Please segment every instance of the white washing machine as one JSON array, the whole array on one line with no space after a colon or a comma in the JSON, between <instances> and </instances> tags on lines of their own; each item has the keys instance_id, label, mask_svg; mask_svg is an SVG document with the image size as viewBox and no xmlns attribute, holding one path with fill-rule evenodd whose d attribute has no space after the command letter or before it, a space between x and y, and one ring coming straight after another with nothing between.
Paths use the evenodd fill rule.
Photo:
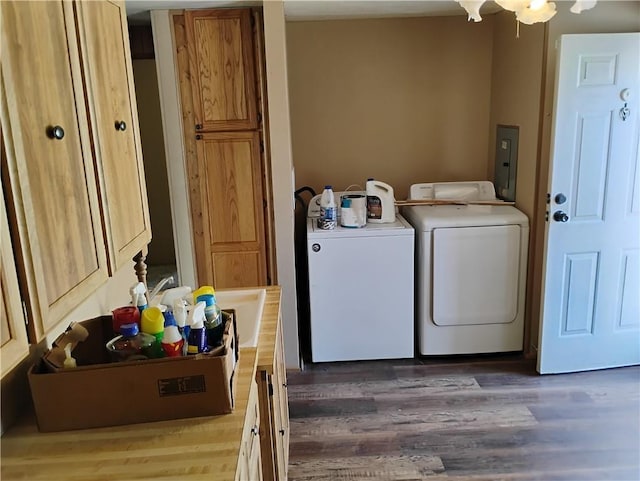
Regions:
<instances>
[{"instance_id":1,"label":"white washing machine","mask_svg":"<svg viewBox=\"0 0 640 481\"><path fill-rule=\"evenodd\" d=\"M393 224L368 224L361 228L347 228L339 226L332 230L320 230L315 223L319 214L319 195L310 200L307 221L307 246L310 302L311 357L313 362L405 358L414 358L414 247L415 241L414 228L399 214ZM340 199L341 192L335 192L336 200Z\"/></svg>"},{"instance_id":2,"label":"white washing machine","mask_svg":"<svg viewBox=\"0 0 640 481\"><path fill-rule=\"evenodd\" d=\"M416 230L416 326L418 352L423 355L441 355L520 351L523 347L523 327L525 303L529 226L526 215L512 206L474 205L426 205L404 207L403 214ZM410 199L496 201L493 183L487 181L414 184L410 190Z\"/></svg>"}]
</instances>

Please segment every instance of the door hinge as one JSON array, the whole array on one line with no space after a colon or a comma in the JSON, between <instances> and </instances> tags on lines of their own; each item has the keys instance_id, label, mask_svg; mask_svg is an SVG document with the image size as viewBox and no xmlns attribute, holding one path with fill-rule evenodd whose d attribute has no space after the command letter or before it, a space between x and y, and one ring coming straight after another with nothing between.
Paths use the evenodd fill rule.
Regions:
<instances>
[{"instance_id":1,"label":"door hinge","mask_svg":"<svg viewBox=\"0 0 640 481\"><path fill-rule=\"evenodd\" d=\"M29 325L29 321L26 304L23 300L22 302L22 306L24 322L25 326L27 326Z\"/></svg>"},{"instance_id":2,"label":"door hinge","mask_svg":"<svg viewBox=\"0 0 640 481\"><path fill-rule=\"evenodd\" d=\"M260 125L262 122L262 114L261 112L257 112L257 123Z\"/></svg>"},{"instance_id":3,"label":"door hinge","mask_svg":"<svg viewBox=\"0 0 640 481\"><path fill-rule=\"evenodd\" d=\"M268 394L271 398L273 395L273 384L270 382L269 381L268 388Z\"/></svg>"},{"instance_id":4,"label":"door hinge","mask_svg":"<svg viewBox=\"0 0 640 481\"><path fill-rule=\"evenodd\" d=\"M547 193L546 196L546 203L549 204L550 204L550 193Z\"/></svg>"},{"instance_id":5,"label":"door hinge","mask_svg":"<svg viewBox=\"0 0 640 481\"><path fill-rule=\"evenodd\" d=\"M549 211L546 211L545 214L545 222L548 222L549 220Z\"/></svg>"},{"instance_id":6,"label":"door hinge","mask_svg":"<svg viewBox=\"0 0 640 481\"><path fill-rule=\"evenodd\" d=\"M264 148L264 143L261 139L260 141L260 152L263 153L264 153L265 149Z\"/></svg>"}]
</instances>

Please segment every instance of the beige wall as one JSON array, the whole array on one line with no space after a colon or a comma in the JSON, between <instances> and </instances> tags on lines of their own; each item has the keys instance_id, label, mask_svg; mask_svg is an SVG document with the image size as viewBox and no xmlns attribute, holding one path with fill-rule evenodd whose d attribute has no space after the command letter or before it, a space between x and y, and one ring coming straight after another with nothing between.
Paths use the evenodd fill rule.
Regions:
<instances>
[{"instance_id":1,"label":"beige wall","mask_svg":"<svg viewBox=\"0 0 640 481\"><path fill-rule=\"evenodd\" d=\"M465 16L455 17L440 17L287 22L287 41L293 158L297 187L308 185L319 191L326 182L332 184L335 190L342 190L354 182L363 186L368 176L392 184L397 199L406 198L409 185L418 182L486 179L490 111L493 17L487 15L481 23L468 23Z\"/></svg>"},{"instance_id":2,"label":"beige wall","mask_svg":"<svg viewBox=\"0 0 640 481\"><path fill-rule=\"evenodd\" d=\"M519 137L516 188L516 206L526 214L530 222L530 239L534 239L537 226L535 213L538 160L538 145L540 129L540 115L544 62L545 24L536 24L531 26L521 25L519 31L519 37L516 37L516 22L512 12L502 12L494 16L494 27L493 66L491 84L491 108L488 177L493 178L495 151L496 124L519 126ZM530 350L531 326L537 331L538 322L531 322L532 312L531 302L527 302L525 316L525 331L524 348L526 352ZM531 292L535 290L532 281L537 260L530 249L529 254L528 271L527 300L531 299Z\"/></svg>"},{"instance_id":3,"label":"beige wall","mask_svg":"<svg viewBox=\"0 0 640 481\"><path fill-rule=\"evenodd\" d=\"M132 61L136 91L141 139L144 163L151 223L153 236L149 248L147 260L148 265L171 264L176 263L171 216L171 209L167 173L167 168L163 137L163 129L155 61L151 59L138 59Z\"/></svg>"},{"instance_id":4,"label":"beige wall","mask_svg":"<svg viewBox=\"0 0 640 481\"><path fill-rule=\"evenodd\" d=\"M560 35L572 33L603 33L636 32L640 31L640 1L599 1L595 8L577 15L569 12L571 3L563 2L557 2L558 14L548 23L548 53L546 61L546 75L544 81L544 108L539 167L539 176L537 208L537 221L540 226L544 226L545 198L547 193L551 127L553 110L554 89L556 70L556 54L555 45ZM543 251L545 235L544 227L536 230L533 248L533 252L537 260L533 277L534 290L530 298L532 310L532 333L531 345L537 348L539 336L539 322L541 295L540 291L542 282L543 270Z\"/></svg>"},{"instance_id":5,"label":"beige wall","mask_svg":"<svg viewBox=\"0 0 640 481\"><path fill-rule=\"evenodd\" d=\"M491 84L491 112L490 119L488 176L493 179L494 171L496 127L499 124L519 127L519 137L516 188L516 204L531 220L534 212L534 205L540 106L543 72L544 24L521 25L519 37L516 37L516 22L513 12L503 12L494 16L494 29L493 58Z\"/></svg>"}]
</instances>

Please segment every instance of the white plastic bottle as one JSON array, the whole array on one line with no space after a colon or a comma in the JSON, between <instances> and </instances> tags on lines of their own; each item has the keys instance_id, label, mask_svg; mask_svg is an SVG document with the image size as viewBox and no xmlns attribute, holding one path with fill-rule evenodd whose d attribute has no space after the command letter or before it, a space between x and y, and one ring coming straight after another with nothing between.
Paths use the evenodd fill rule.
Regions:
<instances>
[{"instance_id":1,"label":"white plastic bottle","mask_svg":"<svg viewBox=\"0 0 640 481\"><path fill-rule=\"evenodd\" d=\"M318 219L318 228L326 230L335 229L337 222L337 211L334 193L333 193L331 185L326 185L321 197L320 204L321 209L320 212L320 216Z\"/></svg>"},{"instance_id":2,"label":"white plastic bottle","mask_svg":"<svg viewBox=\"0 0 640 481\"><path fill-rule=\"evenodd\" d=\"M366 183L367 207L367 222L372 223L392 223L396 221L395 210L395 200L393 187L383 182L377 181L370 177Z\"/></svg>"}]
</instances>

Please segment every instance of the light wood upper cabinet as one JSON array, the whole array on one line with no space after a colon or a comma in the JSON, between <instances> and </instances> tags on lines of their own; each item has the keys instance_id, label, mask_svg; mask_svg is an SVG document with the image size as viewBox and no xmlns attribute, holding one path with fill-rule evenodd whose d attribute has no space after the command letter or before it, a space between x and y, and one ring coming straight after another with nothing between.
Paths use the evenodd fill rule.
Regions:
<instances>
[{"instance_id":1,"label":"light wood upper cabinet","mask_svg":"<svg viewBox=\"0 0 640 481\"><path fill-rule=\"evenodd\" d=\"M85 108L72 5L58 1L45 2L1 2L3 133L6 142L7 172L3 172L3 182L13 201L26 290L31 317L30 330L35 339L39 339L68 312L108 278L105 250Z\"/></svg>"},{"instance_id":2,"label":"light wood upper cabinet","mask_svg":"<svg viewBox=\"0 0 640 481\"><path fill-rule=\"evenodd\" d=\"M1 354L0 365L2 378L13 369L19 361L23 359L28 353L28 343L14 259L11 240L9 234L9 227L2 189L0 185L0 317L1 329L0 348Z\"/></svg>"},{"instance_id":3,"label":"light wood upper cabinet","mask_svg":"<svg viewBox=\"0 0 640 481\"><path fill-rule=\"evenodd\" d=\"M249 130L257 128L257 110L255 98L255 82L251 18L250 9L185 10L185 21L189 59L193 86L193 105L196 129L203 132Z\"/></svg>"},{"instance_id":4,"label":"light wood upper cabinet","mask_svg":"<svg viewBox=\"0 0 640 481\"><path fill-rule=\"evenodd\" d=\"M205 280L218 288L257 286L266 284L265 253L265 238L263 218L263 204L261 170L258 132L248 132L201 134L197 143L197 154L199 164L201 201L203 205L208 206L203 219L203 228L208 257L206 264L211 267L204 274Z\"/></svg>"},{"instance_id":5,"label":"light wood upper cabinet","mask_svg":"<svg viewBox=\"0 0 640 481\"><path fill-rule=\"evenodd\" d=\"M128 38L124 2L106 1L77 2L82 57L88 93L90 117L94 128L93 135L99 175L109 252L111 273L130 262L141 246L149 243L151 236L145 180Z\"/></svg>"},{"instance_id":6,"label":"light wood upper cabinet","mask_svg":"<svg viewBox=\"0 0 640 481\"><path fill-rule=\"evenodd\" d=\"M2 28L2 126L7 158L3 165L3 185L10 200L8 206L19 276L29 315L29 338L35 343L108 279L110 274L127 263L148 244L151 235L123 2L110 1L88 2L51 1L43 2L4 1L0 3Z\"/></svg>"}]
</instances>

